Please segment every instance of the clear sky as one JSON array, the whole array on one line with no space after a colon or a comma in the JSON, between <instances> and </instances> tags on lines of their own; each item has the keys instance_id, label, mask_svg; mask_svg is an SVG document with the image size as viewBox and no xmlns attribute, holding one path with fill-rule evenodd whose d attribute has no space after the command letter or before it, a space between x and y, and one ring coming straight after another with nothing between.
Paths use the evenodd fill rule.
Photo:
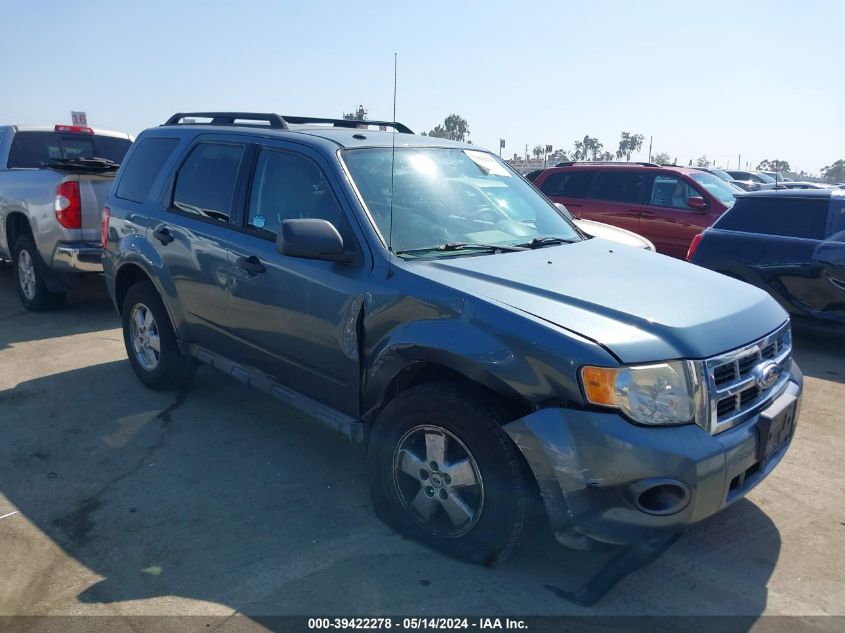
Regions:
<instances>
[{"instance_id":1,"label":"clear sky","mask_svg":"<svg viewBox=\"0 0 845 633\"><path fill-rule=\"evenodd\" d=\"M738 154L753 167L763 158L786 159L793 168L814 172L845 155L845 0L818 1L581 2L330 2L309 0L296 2L216 2L212 0L74 1L3 0L0 52L0 123L68 123L71 109L87 111L90 125L135 133L164 121L173 111L226 109L337 116L364 103L373 119L392 117L393 52L398 53L398 119L417 131L429 130L453 111L468 119L472 142L495 150L505 137L507 156L540 143L571 149L574 140L590 133L615 152L621 130L645 134L644 160L651 135L655 152L666 152L684 163L703 154L735 169Z\"/></svg>"}]
</instances>

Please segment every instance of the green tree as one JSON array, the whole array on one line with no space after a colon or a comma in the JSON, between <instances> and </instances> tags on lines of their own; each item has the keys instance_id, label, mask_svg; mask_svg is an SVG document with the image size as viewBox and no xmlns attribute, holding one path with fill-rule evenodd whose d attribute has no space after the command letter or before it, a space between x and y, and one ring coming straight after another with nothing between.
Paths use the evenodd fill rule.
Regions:
<instances>
[{"instance_id":1,"label":"green tree","mask_svg":"<svg viewBox=\"0 0 845 633\"><path fill-rule=\"evenodd\" d=\"M439 138L448 138L447 133L444 127L438 124L428 134L428 136Z\"/></svg>"},{"instance_id":2,"label":"green tree","mask_svg":"<svg viewBox=\"0 0 845 633\"><path fill-rule=\"evenodd\" d=\"M445 118L442 125L438 124L428 134L429 136L448 139L462 142L466 141L470 132L467 121L457 114L451 114Z\"/></svg>"},{"instance_id":3,"label":"green tree","mask_svg":"<svg viewBox=\"0 0 845 633\"><path fill-rule=\"evenodd\" d=\"M662 152L653 155L651 159L651 163L652 162L659 165L672 164L672 158L668 153Z\"/></svg>"},{"instance_id":4,"label":"green tree","mask_svg":"<svg viewBox=\"0 0 845 633\"><path fill-rule=\"evenodd\" d=\"M569 161L570 159L566 151L561 149L556 150L548 156L548 160L549 164L555 164L560 162Z\"/></svg>"},{"instance_id":5,"label":"green tree","mask_svg":"<svg viewBox=\"0 0 845 633\"><path fill-rule=\"evenodd\" d=\"M845 182L845 159L839 159L830 165L822 168L821 173L824 180L833 183L840 183Z\"/></svg>"},{"instance_id":6,"label":"green tree","mask_svg":"<svg viewBox=\"0 0 845 633\"><path fill-rule=\"evenodd\" d=\"M602 154L604 146L597 138L585 135L583 140L575 140L573 154L574 160L591 160L596 161Z\"/></svg>"},{"instance_id":7,"label":"green tree","mask_svg":"<svg viewBox=\"0 0 845 633\"><path fill-rule=\"evenodd\" d=\"M538 159L544 155L544 147L541 145L537 145L533 147L532 152L533 156L537 159Z\"/></svg>"},{"instance_id":8,"label":"green tree","mask_svg":"<svg viewBox=\"0 0 845 633\"><path fill-rule=\"evenodd\" d=\"M696 159L694 163L696 167L702 167L706 168L710 166L711 161L707 157L706 155L702 155Z\"/></svg>"},{"instance_id":9,"label":"green tree","mask_svg":"<svg viewBox=\"0 0 845 633\"><path fill-rule=\"evenodd\" d=\"M644 138L643 134L633 134L626 132L622 132L617 151L615 155L618 160L620 160L624 157L629 162L634 151L638 151L641 149Z\"/></svg>"},{"instance_id":10,"label":"green tree","mask_svg":"<svg viewBox=\"0 0 845 633\"><path fill-rule=\"evenodd\" d=\"M609 151L605 151L599 156L599 160L607 162L610 162L614 160L614 154Z\"/></svg>"},{"instance_id":11,"label":"green tree","mask_svg":"<svg viewBox=\"0 0 845 633\"><path fill-rule=\"evenodd\" d=\"M788 162L776 159L772 160L764 160L759 163L756 169L766 171L773 171L781 173L791 170Z\"/></svg>"}]
</instances>

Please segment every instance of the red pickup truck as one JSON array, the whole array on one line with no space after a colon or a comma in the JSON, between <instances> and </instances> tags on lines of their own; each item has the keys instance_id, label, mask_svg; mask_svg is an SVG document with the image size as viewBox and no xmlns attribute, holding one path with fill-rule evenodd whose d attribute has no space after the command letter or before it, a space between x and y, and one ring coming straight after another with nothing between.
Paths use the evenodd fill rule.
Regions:
<instances>
[{"instance_id":1,"label":"red pickup truck","mask_svg":"<svg viewBox=\"0 0 845 633\"><path fill-rule=\"evenodd\" d=\"M607 223L638 233L653 242L658 252L678 258L684 258L694 236L713 224L718 217L733 205L738 189L708 172L690 167L660 166L649 163L577 163L567 162L548 169L536 177L534 184L552 201L564 204L575 217Z\"/></svg>"}]
</instances>

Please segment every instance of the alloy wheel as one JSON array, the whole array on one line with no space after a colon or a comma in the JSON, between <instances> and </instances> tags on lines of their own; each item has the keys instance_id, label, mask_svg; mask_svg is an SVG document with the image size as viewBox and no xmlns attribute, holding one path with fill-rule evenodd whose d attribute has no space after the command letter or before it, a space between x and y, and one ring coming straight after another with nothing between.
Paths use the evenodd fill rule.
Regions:
<instances>
[{"instance_id":1,"label":"alloy wheel","mask_svg":"<svg viewBox=\"0 0 845 633\"><path fill-rule=\"evenodd\" d=\"M134 306L130 318L130 335L133 349L137 361L142 368L148 371L154 371L159 364L161 352L159 330L152 312L146 305L139 303Z\"/></svg>"},{"instance_id":2,"label":"alloy wheel","mask_svg":"<svg viewBox=\"0 0 845 633\"><path fill-rule=\"evenodd\" d=\"M25 297L30 301L34 300L37 291L35 266L32 258L28 251L24 249L19 252L18 261L18 277L21 289Z\"/></svg>"},{"instance_id":3,"label":"alloy wheel","mask_svg":"<svg viewBox=\"0 0 845 633\"><path fill-rule=\"evenodd\" d=\"M394 481L402 505L417 524L435 534L451 538L462 536L468 532L477 524L484 506L484 486L476 460L463 442L448 430L435 425L416 426L406 432L395 447L393 463Z\"/></svg>"}]
</instances>

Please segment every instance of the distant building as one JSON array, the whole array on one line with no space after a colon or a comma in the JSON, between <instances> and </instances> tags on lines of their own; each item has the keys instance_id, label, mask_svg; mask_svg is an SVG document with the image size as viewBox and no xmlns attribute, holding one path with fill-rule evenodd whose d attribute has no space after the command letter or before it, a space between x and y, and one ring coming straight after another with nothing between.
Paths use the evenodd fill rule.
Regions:
<instances>
[{"instance_id":1,"label":"distant building","mask_svg":"<svg viewBox=\"0 0 845 633\"><path fill-rule=\"evenodd\" d=\"M525 174L533 170L542 169L547 166L544 163L543 159L528 159L528 160L517 158L519 159L507 159L506 162L513 168L521 174Z\"/></svg>"}]
</instances>

